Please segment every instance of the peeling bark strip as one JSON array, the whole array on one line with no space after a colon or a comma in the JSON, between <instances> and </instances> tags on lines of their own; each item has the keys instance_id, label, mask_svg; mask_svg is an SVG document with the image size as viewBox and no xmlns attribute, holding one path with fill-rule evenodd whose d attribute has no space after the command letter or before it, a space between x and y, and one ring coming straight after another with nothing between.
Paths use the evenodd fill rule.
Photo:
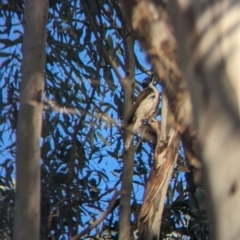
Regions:
<instances>
[{"instance_id":1,"label":"peeling bark strip","mask_svg":"<svg viewBox=\"0 0 240 240\"><path fill-rule=\"evenodd\" d=\"M42 111L43 107L42 100L42 95L44 91L45 76L44 78L45 61L46 26L48 15L48 0L26 0L24 14L24 32L22 50L23 55L22 68L22 75L20 93L20 107L17 128L17 154L16 161L17 173L14 221L14 240L24 240L29 239L36 240L40 239L40 167L39 163L40 157L40 143L42 120Z\"/></svg>"},{"instance_id":2,"label":"peeling bark strip","mask_svg":"<svg viewBox=\"0 0 240 240\"><path fill-rule=\"evenodd\" d=\"M156 154L155 163L156 168L153 168L149 178L147 184L144 195L144 199L142 207L139 215L138 224L138 229L140 233L139 239L144 240L144 239L148 240L159 239L160 229L165 198L169 184L169 181L175 164L178 156L179 140L179 135L177 131L171 128L167 146L161 147L162 143L158 142L156 149L161 148L161 151Z\"/></svg>"}]
</instances>

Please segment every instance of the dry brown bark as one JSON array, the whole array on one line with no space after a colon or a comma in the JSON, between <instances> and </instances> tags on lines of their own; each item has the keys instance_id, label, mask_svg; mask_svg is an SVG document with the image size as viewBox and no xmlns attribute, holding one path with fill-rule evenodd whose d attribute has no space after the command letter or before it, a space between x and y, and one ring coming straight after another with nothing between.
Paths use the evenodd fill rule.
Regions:
<instances>
[{"instance_id":1,"label":"dry brown bark","mask_svg":"<svg viewBox=\"0 0 240 240\"><path fill-rule=\"evenodd\" d=\"M163 141L161 134L159 130L159 124L152 127L154 127L158 133L158 140L155 148L154 161L154 165L152 168L151 173L147 182L144 195L143 202L139 215L138 224L139 236L139 240L150 240L159 239L160 233L160 227L161 223L165 197L168 189L170 179L175 165L178 157L179 141L179 134L175 129L170 129L167 141Z\"/></svg>"},{"instance_id":2,"label":"dry brown bark","mask_svg":"<svg viewBox=\"0 0 240 240\"><path fill-rule=\"evenodd\" d=\"M23 55L22 66L22 74L20 92L20 108L18 116L17 135L16 180L15 210L14 219L14 240L40 239L40 152L40 143L42 120L42 112L43 106L42 101L44 89L45 75L44 77L45 61L46 24L48 16L48 0L25 0L24 23L24 32L22 50Z\"/></svg>"}]
</instances>

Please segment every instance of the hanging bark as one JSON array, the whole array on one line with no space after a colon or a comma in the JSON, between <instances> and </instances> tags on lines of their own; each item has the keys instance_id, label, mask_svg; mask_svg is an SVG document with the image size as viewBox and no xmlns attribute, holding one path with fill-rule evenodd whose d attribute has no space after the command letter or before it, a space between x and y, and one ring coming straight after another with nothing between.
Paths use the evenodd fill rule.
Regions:
<instances>
[{"instance_id":1,"label":"hanging bark","mask_svg":"<svg viewBox=\"0 0 240 240\"><path fill-rule=\"evenodd\" d=\"M145 190L143 202L139 215L138 224L139 235L139 239L144 240L152 240L159 239L160 233L160 229L164 204L165 197L168 189L169 183L173 170L175 164L178 157L179 141L179 134L175 129L170 129L167 141L163 141L159 128L159 124L155 125L152 124L157 133L158 139L155 149L154 160L154 165L152 168Z\"/></svg>"},{"instance_id":2,"label":"hanging bark","mask_svg":"<svg viewBox=\"0 0 240 240\"><path fill-rule=\"evenodd\" d=\"M40 237L40 150L40 143L42 120L42 112L43 106L42 101L44 89L45 76L44 78L45 61L46 26L48 15L48 0L25 0L24 21L24 32L22 50L23 55L22 66L22 75L20 93L20 108L18 116L17 133L17 145L16 170L17 180L15 200L14 231L14 240L39 239Z\"/></svg>"}]
</instances>

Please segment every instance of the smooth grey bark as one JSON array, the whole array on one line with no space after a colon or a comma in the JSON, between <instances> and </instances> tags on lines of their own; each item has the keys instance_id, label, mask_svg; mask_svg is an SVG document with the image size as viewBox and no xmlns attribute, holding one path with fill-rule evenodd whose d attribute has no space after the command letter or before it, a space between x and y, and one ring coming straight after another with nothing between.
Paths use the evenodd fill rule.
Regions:
<instances>
[{"instance_id":1,"label":"smooth grey bark","mask_svg":"<svg viewBox=\"0 0 240 240\"><path fill-rule=\"evenodd\" d=\"M40 152L40 142L42 122L42 113L43 105L42 101L44 89L45 75L44 77L45 60L46 26L48 15L48 0L26 0L24 14L24 30L22 50L23 55L22 66L22 74L20 92L20 109L18 114L17 133L16 182L15 207L14 220L14 240L24 240L28 239L34 240L40 240Z\"/></svg>"},{"instance_id":2,"label":"smooth grey bark","mask_svg":"<svg viewBox=\"0 0 240 240\"><path fill-rule=\"evenodd\" d=\"M180 66L189 86L193 107L193 111L198 131L198 137L201 148L201 153L203 164L203 183L206 190L206 198L208 202L208 210L213 226L213 239L222 240L231 240L240 238L239 206L240 200L240 179L239 175L240 169L240 127L239 110L240 88L239 73L240 51L240 17L239 13L240 9L240 1L230 0L200 1L189 1L179 0L173 1L169 4L169 11L175 31L176 38L179 44L178 50Z\"/></svg>"}]
</instances>

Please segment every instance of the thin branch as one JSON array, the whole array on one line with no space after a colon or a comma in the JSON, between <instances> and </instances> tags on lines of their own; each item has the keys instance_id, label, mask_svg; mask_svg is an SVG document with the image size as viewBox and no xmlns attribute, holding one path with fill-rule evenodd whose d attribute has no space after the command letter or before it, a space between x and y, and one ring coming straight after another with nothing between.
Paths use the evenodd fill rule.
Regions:
<instances>
[{"instance_id":1,"label":"thin branch","mask_svg":"<svg viewBox=\"0 0 240 240\"><path fill-rule=\"evenodd\" d=\"M44 106L44 110L51 111L49 110L53 110L62 114L66 114L79 115L79 113L83 115L88 115L98 119L100 119L109 124L112 124L119 129L120 129L120 127L118 123L112 118L110 117L105 113L100 110L101 109L95 110L95 113L92 113L82 108L68 108L60 106L59 104L52 100L45 100L46 104Z\"/></svg>"},{"instance_id":2,"label":"thin branch","mask_svg":"<svg viewBox=\"0 0 240 240\"><path fill-rule=\"evenodd\" d=\"M111 200L109 203L108 207L105 212L102 213L99 218L86 228L80 233L71 238L71 240L77 240L84 236L88 233L93 229L99 225L107 216L112 210L113 207L117 198L120 194L120 192L118 191L116 191Z\"/></svg>"}]
</instances>

